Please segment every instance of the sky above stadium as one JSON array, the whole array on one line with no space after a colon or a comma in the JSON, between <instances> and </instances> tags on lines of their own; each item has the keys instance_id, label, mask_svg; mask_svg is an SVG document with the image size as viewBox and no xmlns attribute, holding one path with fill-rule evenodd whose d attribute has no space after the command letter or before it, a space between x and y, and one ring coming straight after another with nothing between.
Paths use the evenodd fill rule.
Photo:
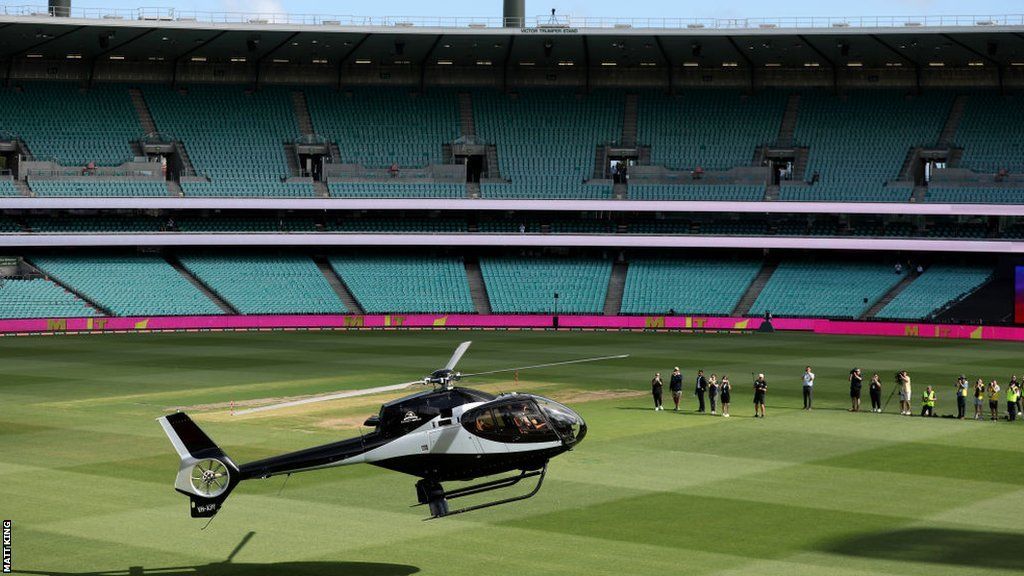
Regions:
<instances>
[{"instance_id":1,"label":"sky above stadium","mask_svg":"<svg viewBox=\"0 0 1024 576\"><path fill-rule=\"evenodd\" d=\"M628 2L604 0L526 0L526 16L546 14L554 7L559 13L580 16L657 17L685 18L690 17L717 18L791 16L848 16L993 15L1014 14L1022 12L1020 0L987 0L972 2L961 0L862 0L853 5L843 2L827 3L809 0L791 0L770 5L752 0L723 0L715 2L681 2L677 0L635 0ZM423 16L501 16L502 0L448 0L430 3L414 0L377 0L373 2L327 2L311 0L91 0L87 2L71 0L74 7L134 8L141 7L172 7L183 10L210 11L270 12L300 14L325 14L371 16L398 15ZM0 0L0 4L28 4L33 2L14 2L10 0Z\"/></svg>"}]
</instances>

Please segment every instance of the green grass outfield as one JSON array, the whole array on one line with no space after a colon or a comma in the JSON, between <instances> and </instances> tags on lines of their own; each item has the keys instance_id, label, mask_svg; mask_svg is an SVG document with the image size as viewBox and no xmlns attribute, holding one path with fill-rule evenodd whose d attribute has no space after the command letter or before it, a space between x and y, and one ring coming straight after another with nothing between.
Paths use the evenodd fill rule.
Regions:
<instances>
[{"instance_id":1,"label":"green grass outfield","mask_svg":"<svg viewBox=\"0 0 1024 576\"><path fill-rule=\"evenodd\" d=\"M1024 424L907 418L893 414L847 413L847 373L853 365L882 374L887 397L896 368L910 370L916 395L929 383L938 385L940 414L954 410L953 381L958 373L1006 380L1011 372L1024 372L1024 347L1015 343L836 337L796 334L761 335L477 332L125 334L121 335L1 338L0 352L0 517L13 519L14 572L239 575L384 575L699 574L869 575L997 574L1024 571ZM384 397L370 397L232 419L219 403L366 387L415 379L440 366L463 338L475 341L460 368L466 372L588 356L631 353L628 360L534 371L514 385L507 376L472 383L484 389L533 391L566 400L588 420L589 434L577 450L554 459L542 492L525 502L428 522L415 503L414 478L364 465L299 474L298 476L242 483L207 530L188 516L188 499L172 490L178 459L154 418L176 407L188 407L198 422L238 462L354 435ZM686 413L652 412L648 391L652 371L668 373L676 363L683 368L690 392L696 367L731 376L734 386L733 419L695 415L692 392L684 396ZM752 419L749 372L765 371L769 380L768 419ZM800 411L800 374L808 362L817 371L817 411ZM224 561L251 531L253 535L228 564Z\"/></svg>"}]
</instances>

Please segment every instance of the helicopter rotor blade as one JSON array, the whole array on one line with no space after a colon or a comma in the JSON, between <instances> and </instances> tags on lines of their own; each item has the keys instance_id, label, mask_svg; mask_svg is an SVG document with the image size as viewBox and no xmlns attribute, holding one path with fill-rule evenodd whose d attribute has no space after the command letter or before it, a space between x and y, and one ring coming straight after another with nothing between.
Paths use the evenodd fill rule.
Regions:
<instances>
[{"instance_id":1,"label":"helicopter rotor blade","mask_svg":"<svg viewBox=\"0 0 1024 576\"><path fill-rule=\"evenodd\" d=\"M464 341L456 349L445 367L446 370L453 370L461 358L472 344L472 341Z\"/></svg>"},{"instance_id":2,"label":"helicopter rotor blade","mask_svg":"<svg viewBox=\"0 0 1024 576\"><path fill-rule=\"evenodd\" d=\"M462 374L461 378L473 377L500 373L531 369L582 363L599 361L604 360L628 358L628 354L616 355L578 359L548 363L526 366L488 371L466 374Z\"/></svg>"},{"instance_id":3,"label":"helicopter rotor blade","mask_svg":"<svg viewBox=\"0 0 1024 576\"><path fill-rule=\"evenodd\" d=\"M235 412L234 415L236 416L302 405L327 401L375 394L402 390L411 386L418 384L424 384L424 380L417 380L403 383L357 390L350 390L308 397L286 402L252 408Z\"/></svg>"}]
</instances>

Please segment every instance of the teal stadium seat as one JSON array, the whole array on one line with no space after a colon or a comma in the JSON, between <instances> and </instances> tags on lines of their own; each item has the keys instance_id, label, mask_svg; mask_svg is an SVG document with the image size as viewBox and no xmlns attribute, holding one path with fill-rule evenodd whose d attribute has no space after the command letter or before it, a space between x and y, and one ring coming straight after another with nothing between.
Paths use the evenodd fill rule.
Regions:
<instances>
[{"instance_id":1,"label":"teal stadium seat","mask_svg":"<svg viewBox=\"0 0 1024 576\"><path fill-rule=\"evenodd\" d=\"M400 88L355 88L350 92L342 93L326 88L309 88L305 90L311 119L316 133L337 143L341 157L334 162L361 164L369 168L389 167L394 162L403 167L418 167L443 163L442 145L457 140L460 130L457 92L438 88L414 95Z\"/></svg>"},{"instance_id":2,"label":"teal stadium seat","mask_svg":"<svg viewBox=\"0 0 1024 576\"><path fill-rule=\"evenodd\" d=\"M633 200L667 200L690 201L763 201L765 191L763 185L703 184L631 184L628 188L628 199Z\"/></svg>"},{"instance_id":3,"label":"teal stadium seat","mask_svg":"<svg viewBox=\"0 0 1024 576\"><path fill-rule=\"evenodd\" d=\"M751 260L645 258L631 260L628 267L621 309L622 314L665 314L672 310L683 313L726 315L732 311L760 270L761 261Z\"/></svg>"},{"instance_id":4,"label":"teal stadium seat","mask_svg":"<svg viewBox=\"0 0 1024 576\"><path fill-rule=\"evenodd\" d=\"M345 182L329 181L328 185L330 196L336 198L467 198L467 191L464 183L407 183L375 182Z\"/></svg>"},{"instance_id":5,"label":"teal stadium seat","mask_svg":"<svg viewBox=\"0 0 1024 576\"><path fill-rule=\"evenodd\" d=\"M1018 174L1024 172L1024 100L1018 95L1012 98L1002 96L994 90L970 92L967 96L963 115L954 142L964 150L959 165L982 173L996 173L1002 169Z\"/></svg>"},{"instance_id":6,"label":"teal stadium seat","mask_svg":"<svg viewBox=\"0 0 1024 576\"><path fill-rule=\"evenodd\" d=\"M596 91L582 97L570 90L552 89L523 89L514 97L494 91L478 91L473 94L475 127L478 135L483 141L497 145L500 175L511 183L481 183L481 198L609 199L613 195L610 181L583 183L593 177L596 145L617 142L621 136L624 102L621 92Z\"/></svg>"},{"instance_id":7,"label":"teal stadium seat","mask_svg":"<svg viewBox=\"0 0 1024 576\"><path fill-rule=\"evenodd\" d=\"M15 185L11 179L5 178L0 178L0 197L4 197L21 196L20 192Z\"/></svg>"},{"instance_id":8,"label":"teal stadium seat","mask_svg":"<svg viewBox=\"0 0 1024 576\"><path fill-rule=\"evenodd\" d=\"M311 258L300 256L230 256L184 255L179 258L183 265L210 288L236 308L242 314L317 314L346 313L347 309Z\"/></svg>"},{"instance_id":9,"label":"teal stadium seat","mask_svg":"<svg viewBox=\"0 0 1024 576\"><path fill-rule=\"evenodd\" d=\"M0 89L0 130L15 134L27 143L30 151L37 160L54 160L63 165L82 166L90 162L103 166L119 165L134 158L129 141L141 139L143 132L130 98L128 86L118 84L95 84L88 90L81 89L75 84L64 82L32 82L23 84L23 92L9 87Z\"/></svg>"},{"instance_id":10,"label":"teal stadium seat","mask_svg":"<svg viewBox=\"0 0 1024 576\"><path fill-rule=\"evenodd\" d=\"M774 315L845 318L857 318L904 277L895 274L890 264L880 263L787 261L780 264L762 290L749 312L750 316L759 316L770 310Z\"/></svg>"},{"instance_id":11,"label":"teal stadium seat","mask_svg":"<svg viewBox=\"0 0 1024 576\"><path fill-rule=\"evenodd\" d=\"M700 166L707 170L726 170L734 167L751 165L756 147L775 142L786 104L786 94L768 89L746 97L738 90L716 89L693 89L674 96L667 95L662 91L647 91L640 93L638 101L638 138L640 143L651 146L651 163L674 169L690 169Z\"/></svg>"},{"instance_id":12,"label":"teal stadium seat","mask_svg":"<svg viewBox=\"0 0 1024 576\"><path fill-rule=\"evenodd\" d=\"M912 191L910 187L886 185L888 181L896 179L911 147L936 144L952 102L952 93L940 91L931 91L909 98L902 91L886 90L863 90L849 92L844 98L820 90L802 94L794 137L797 144L810 147L806 174L796 176L808 182L816 170L821 181L811 186L781 186L779 200L787 201L908 202Z\"/></svg>"},{"instance_id":13,"label":"teal stadium seat","mask_svg":"<svg viewBox=\"0 0 1024 576\"><path fill-rule=\"evenodd\" d=\"M145 233L160 232L165 221L154 217L134 216L89 216L68 215L64 216L32 216L25 219L27 225L33 233Z\"/></svg>"},{"instance_id":14,"label":"teal stadium seat","mask_svg":"<svg viewBox=\"0 0 1024 576\"><path fill-rule=\"evenodd\" d=\"M330 264L367 313L471 313L475 311L462 258L431 256L415 257L397 256L350 255L329 257Z\"/></svg>"},{"instance_id":15,"label":"teal stadium seat","mask_svg":"<svg viewBox=\"0 0 1024 576\"><path fill-rule=\"evenodd\" d=\"M165 181L141 180L97 180L93 178L87 179L57 180L39 180L29 177L28 182L29 186L35 196L42 197L166 197L170 195Z\"/></svg>"},{"instance_id":16,"label":"teal stadium seat","mask_svg":"<svg viewBox=\"0 0 1024 576\"><path fill-rule=\"evenodd\" d=\"M996 187L983 187L967 186L961 187L938 185L931 185L927 190L925 197L925 202L944 203L1006 204L1024 204L1024 188Z\"/></svg>"},{"instance_id":17,"label":"teal stadium seat","mask_svg":"<svg viewBox=\"0 0 1024 576\"><path fill-rule=\"evenodd\" d=\"M479 261L492 309L496 313L550 313L554 311L554 293L559 293L558 308L559 314L595 314L603 311L612 265L610 260L582 258L540 258L484 257Z\"/></svg>"},{"instance_id":18,"label":"teal stadium seat","mask_svg":"<svg viewBox=\"0 0 1024 576\"><path fill-rule=\"evenodd\" d=\"M85 297L110 310L116 315L131 316L156 315L160 316L221 314L221 310L207 297L161 257L153 256L41 256L33 258L33 263L48 275L71 287Z\"/></svg>"},{"instance_id":19,"label":"teal stadium seat","mask_svg":"<svg viewBox=\"0 0 1024 576\"><path fill-rule=\"evenodd\" d=\"M931 266L903 290L875 316L879 319L929 319L937 312L974 291L991 278L994 272L991 267L942 264L936 264Z\"/></svg>"},{"instance_id":20,"label":"teal stadium seat","mask_svg":"<svg viewBox=\"0 0 1024 576\"><path fill-rule=\"evenodd\" d=\"M101 315L99 312L74 295L52 281L40 278L33 279L3 279L0 283L0 318L6 319L23 318L93 317Z\"/></svg>"}]
</instances>

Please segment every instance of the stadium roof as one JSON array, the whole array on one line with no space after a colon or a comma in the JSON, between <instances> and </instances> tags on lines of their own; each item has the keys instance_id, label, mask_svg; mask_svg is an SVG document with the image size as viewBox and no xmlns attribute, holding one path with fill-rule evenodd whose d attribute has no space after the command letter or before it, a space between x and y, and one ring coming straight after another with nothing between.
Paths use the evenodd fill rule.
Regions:
<instances>
[{"instance_id":1,"label":"stadium roof","mask_svg":"<svg viewBox=\"0 0 1024 576\"><path fill-rule=\"evenodd\" d=\"M540 16L528 18L517 27L504 27L502 18L436 17L369 17L196 12L152 8L124 9L72 8L71 17L53 17L45 6L0 6L0 58L175 60L185 57L209 61L347 64L493 66L711 66L763 67L1024 66L1024 15L826 18L672 19L585 18Z\"/></svg>"}]
</instances>

